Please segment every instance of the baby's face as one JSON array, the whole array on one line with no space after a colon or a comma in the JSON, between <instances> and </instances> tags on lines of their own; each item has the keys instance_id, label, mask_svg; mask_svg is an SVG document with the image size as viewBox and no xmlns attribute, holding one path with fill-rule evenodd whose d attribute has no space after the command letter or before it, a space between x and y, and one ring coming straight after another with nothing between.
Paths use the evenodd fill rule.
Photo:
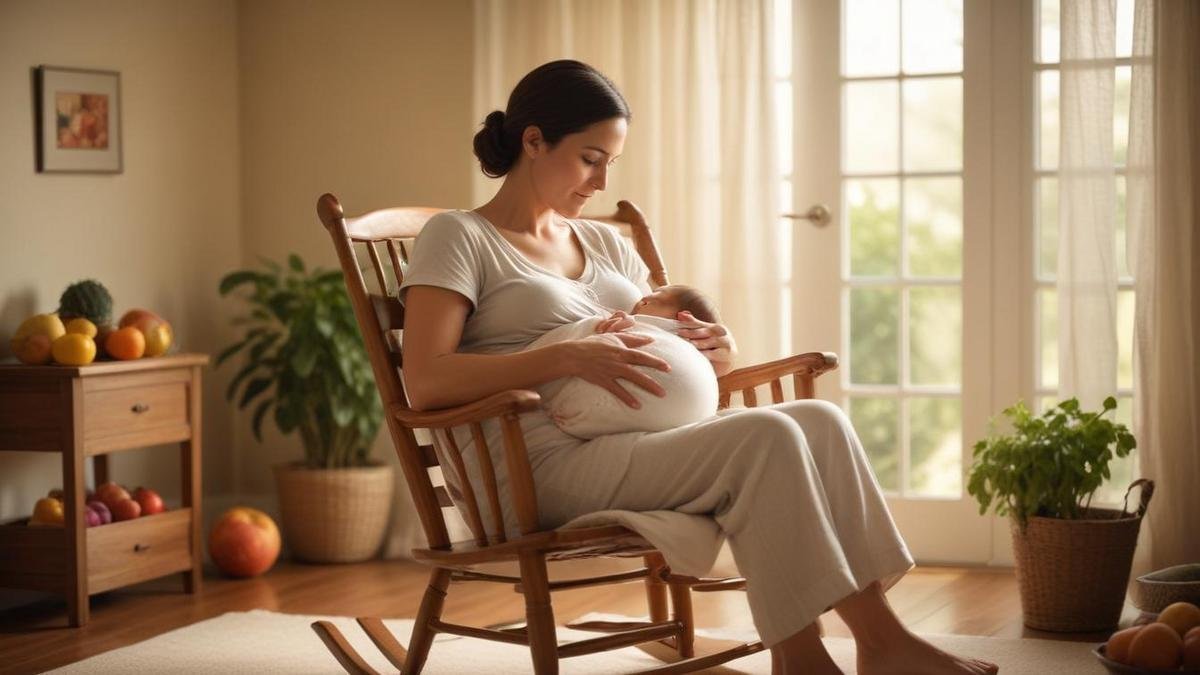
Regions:
<instances>
[{"instance_id":1,"label":"baby's face","mask_svg":"<svg viewBox=\"0 0 1200 675\"><path fill-rule=\"evenodd\" d=\"M644 297L634 305L630 313L634 315L648 315L671 319L676 319L681 308L678 301L678 294L665 287L659 289Z\"/></svg>"}]
</instances>

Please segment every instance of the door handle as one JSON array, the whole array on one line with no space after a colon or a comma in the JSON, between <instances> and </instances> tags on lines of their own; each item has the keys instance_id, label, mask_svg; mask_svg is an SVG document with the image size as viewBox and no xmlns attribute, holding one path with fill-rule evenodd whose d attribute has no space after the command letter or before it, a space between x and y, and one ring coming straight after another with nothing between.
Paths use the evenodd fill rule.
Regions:
<instances>
[{"instance_id":1,"label":"door handle","mask_svg":"<svg viewBox=\"0 0 1200 675\"><path fill-rule=\"evenodd\" d=\"M815 204L803 213L783 213L782 217L797 220L807 220L817 227L824 227L831 222L831 213L828 207L822 204Z\"/></svg>"}]
</instances>

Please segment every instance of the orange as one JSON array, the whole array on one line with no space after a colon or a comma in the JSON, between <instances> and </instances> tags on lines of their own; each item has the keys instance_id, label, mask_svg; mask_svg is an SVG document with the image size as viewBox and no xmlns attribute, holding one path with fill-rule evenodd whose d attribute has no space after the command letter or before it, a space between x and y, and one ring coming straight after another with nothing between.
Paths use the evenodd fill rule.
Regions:
<instances>
[{"instance_id":1,"label":"orange","mask_svg":"<svg viewBox=\"0 0 1200 675\"><path fill-rule=\"evenodd\" d=\"M1187 634L1189 630L1200 625L1200 608L1188 602L1175 602L1162 610L1156 621L1171 626L1182 637Z\"/></svg>"},{"instance_id":2,"label":"orange","mask_svg":"<svg viewBox=\"0 0 1200 675\"><path fill-rule=\"evenodd\" d=\"M1135 626L1116 632L1111 636L1106 644L1105 654L1109 659L1124 664L1129 664L1130 646L1134 637L1146 626Z\"/></svg>"},{"instance_id":3,"label":"orange","mask_svg":"<svg viewBox=\"0 0 1200 675\"><path fill-rule=\"evenodd\" d=\"M108 355L115 359L124 360L134 360L142 357L146 349L146 342L142 332L135 327L129 326L112 331L108 336L104 346Z\"/></svg>"},{"instance_id":4,"label":"orange","mask_svg":"<svg viewBox=\"0 0 1200 675\"><path fill-rule=\"evenodd\" d=\"M1169 625L1155 622L1147 625L1133 638L1130 647L1130 665L1141 668L1166 670L1177 668L1182 658L1182 640L1176 631Z\"/></svg>"},{"instance_id":5,"label":"orange","mask_svg":"<svg viewBox=\"0 0 1200 675\"><path fill-rule=\"evenodd\" d=\"M1196 627L1188 631L1184 638L1183 645L1183 667L1189 670L1196 669L1200 669L1200 627Z\"/></svg>"},{"instance_id":6,"label":"orange","mask_svg":"<svg viewBox=\"0 0 1200 675\"><path fill-rule=\"evenodd\" d=\"M35 334L18 341L14 340L14 354L22 363L30 365L44 365L50 363L52 342L51 338L43 334Z\"/></svg>"},{"instance_id":7,"label":"orange","mask_svg":"<svg viewBox=\"0 0 1200 675\"><path fill-rule=\"evenodd\" d=\"M64 365L77 366L87 365L93 361L96 355L96 345L92 338L86 335L78 333L67 333L54 340L51 346L51 351L54 361Z\"/></svg>"}]
</instances>

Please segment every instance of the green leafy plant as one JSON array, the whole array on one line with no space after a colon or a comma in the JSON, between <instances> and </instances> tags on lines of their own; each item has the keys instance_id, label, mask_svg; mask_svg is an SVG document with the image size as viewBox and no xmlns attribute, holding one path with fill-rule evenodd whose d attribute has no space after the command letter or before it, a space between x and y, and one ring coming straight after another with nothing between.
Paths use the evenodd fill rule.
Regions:
<instances>
[{"instance_id":1,"label":"green leafy plant","mask_svg":"<svg viewBox=\"0 0 1200 675\"><path fill-rule=\"evenodd\" d=\"M276 262L262 258L263 270L248 269L231 272L220 281L219 292L223 297L242 287L249 287L244 298L251 311L234 319L234 324L246 327L240 340L224 349L215 362L218 366L240 352L245 353L244 364L227 387L226 398L244 409L258 399L252 418L254 436L261 441L261 424L271 410L278 429L285 435L298 430L304 446L306 466L313 468L340 468L369 464L369 449L382 421L382 407L341 271L306 270L303 260L291 253L286 271Z\"/></svg>"},{"instance_id":2,"label":"green leafy plant","mask_svg":"<svg viewBox=\"0 0 1200 675\"><path fill-rule=\"evenodd\" d=\"M1136 440L1125 425L1103 418L1116 408L1116 399L1107 397L1100 412L1084 412L1075 398L1063 401L1037 417L1021 402L1002 411L1013 427L1010 433L996 433L994 419L991 434L974 445L974 461L969 473L968 492L979 502L981 515L993 506L997 515L1010 515L1024 525L1030 515L1072 519L1086 515L1094 493L1110 475L1108 464L1115 457L1126 457L1136 446Z\"/></svg>"}]
</instances>

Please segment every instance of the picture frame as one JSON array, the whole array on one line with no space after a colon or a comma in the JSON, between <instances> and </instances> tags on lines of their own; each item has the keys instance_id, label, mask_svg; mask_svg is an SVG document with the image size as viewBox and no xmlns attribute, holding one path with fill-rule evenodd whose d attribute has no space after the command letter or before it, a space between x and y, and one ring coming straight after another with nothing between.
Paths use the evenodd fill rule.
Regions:
<instances>
[{"instance_id":1,"label":"picture frame","mask_svg":"<svg viewBox=\"0 0 1200 675\"><path fill-rule=\"evenodd\" d=\"M36 169L40 173L123 173L122 139L122 114L120 98L120 74L116 71L99 70L41 65L35 69L35 103Z\"/></svg>"}]
</instances>

